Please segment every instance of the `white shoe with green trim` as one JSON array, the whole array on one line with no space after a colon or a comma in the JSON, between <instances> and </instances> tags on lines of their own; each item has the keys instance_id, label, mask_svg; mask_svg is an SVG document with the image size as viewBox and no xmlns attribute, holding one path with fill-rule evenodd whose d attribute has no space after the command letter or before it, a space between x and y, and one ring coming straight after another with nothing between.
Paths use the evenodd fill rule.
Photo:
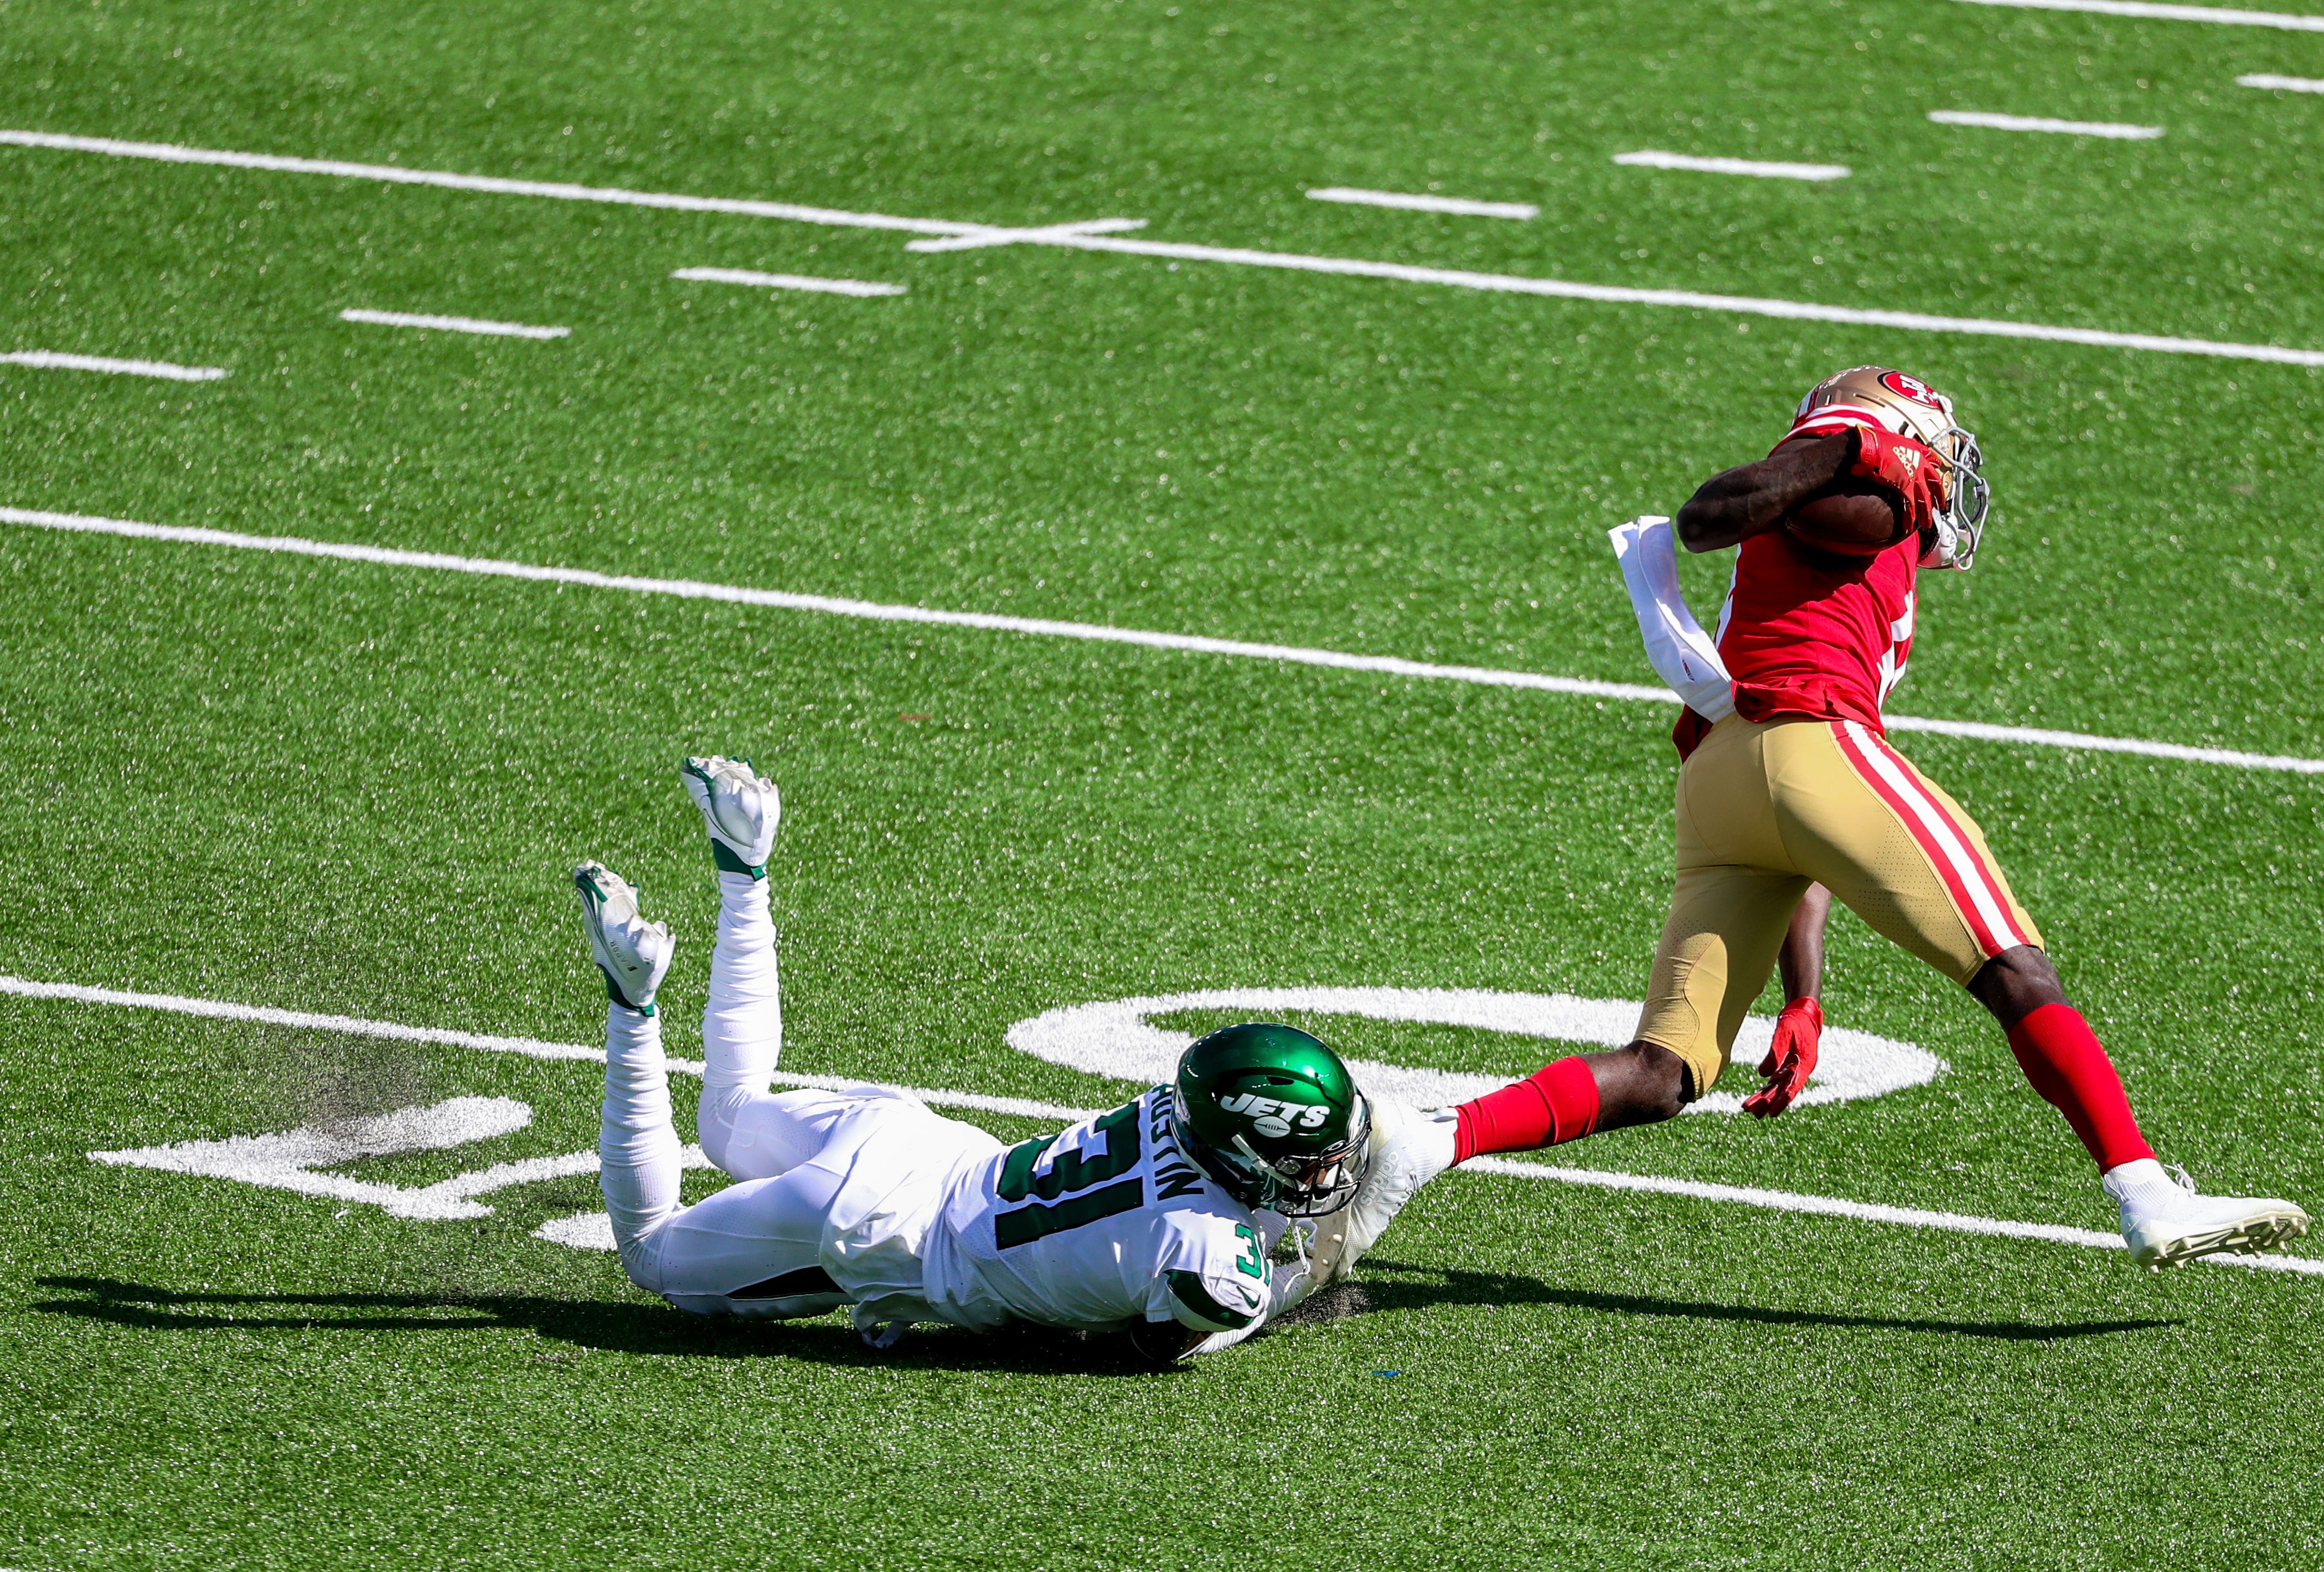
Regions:
<instances>
[{"instance_id":1,"label":"white shoe with green trim","mask_svg":"<svg viewBox=\"0 0 2324 1572\"><path fill-rule=\"evenodd\" d=\"M762 878L780 818L779 796L774 782L758 775L749 761L714 755L688 757L681 766L681 776L691 799L702 813L711 839L714 860L720 870Z\"/></svg>"},{"instance_id":2,"label":"white shoe with green trim","mask_svg":"<svg viewBox=\"0 0 2324 1572\"><path fill-rule=\"evenodd\" d=\"M587 941L594 959L605 976L609 998L617 1004L648 1016L655 1013L654 996L669 966L674 945L665 923L644 921L640 905L640 892L601 864L592 861L582 864L573 874Z\"/></svg>"}]
</instances>

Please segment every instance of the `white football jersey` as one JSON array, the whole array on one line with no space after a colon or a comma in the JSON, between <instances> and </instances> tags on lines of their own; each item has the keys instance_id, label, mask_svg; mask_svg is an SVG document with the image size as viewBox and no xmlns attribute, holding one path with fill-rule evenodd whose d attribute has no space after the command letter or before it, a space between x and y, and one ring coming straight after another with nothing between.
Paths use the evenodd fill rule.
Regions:
<instances>
[{"instance_id":1,"label":"white football jersey","mask_svg":"<svg viewBox=\"0 0 2324 1572\"><path fill-rule=\"evenodd\" d=\"M1268 1257L1287 1225L1281 1216L1244 1207L1184 1154L1170 1132L1176 1092L1157 1086L1129 1104L1051 1136L1028 1141L956 1170L941 1217L923 1245L927 1302L946 1321L985 1327L1015 1319L1074 1328L1118 1329L1137 1322L1174 1320L1213 1333L1253 1328L1268 1309L1275 1272Z\"/></svg>"}]
</instances>

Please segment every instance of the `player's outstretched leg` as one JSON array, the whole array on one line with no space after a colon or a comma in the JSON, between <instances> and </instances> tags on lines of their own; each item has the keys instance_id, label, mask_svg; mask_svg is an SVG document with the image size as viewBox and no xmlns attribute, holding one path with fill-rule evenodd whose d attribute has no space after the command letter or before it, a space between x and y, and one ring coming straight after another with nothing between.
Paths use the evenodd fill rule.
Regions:
<instances>
[{"instance_id":1,"label":"player's outstretched leg","mask_svg":"<svg viewBox=\"0 0 2324 1572\"><path fill-rule=\"evenodd\" d=\"M2089 1022L2068 1001L2051 962L2040 948L2023 945L1994 957L1969 981L1969 989L2004 1028L2012 1050L2033 1088L2062 1114L2099 1168L2105 1190L2118 1205L2122 1232L2135 1263L2153 1271L2218 1253L2253 1253L2272 1249L2305 1234L2310 1222L2304 1210L2287 1200L2200 1196L2182 1168L2174 1182L2139 1132L2118 1074Z\"/></svg>"},{"instance_id":2,"label":"player's outstretched leg","mask_svg":"<svg viewBox=\"0 0 2324 1572\"><path fill-rule=\"evenodd\" d=\"M720 893L720 911L703 1025L706 1071L697 1113L698 1134L706 1154L721 1169L741 1180L773 1177L806 1160L821 1144L822 1128L796 1117L787 1100L768 1095L783 1044L777 932L771 918L764 870L781 815L779 791L746 761L714 755L687 758L680 775L706 827Z\"/></svg>"},{"instance_id":3,"label":"player's outstretched leg","mask_svg":"<svg viewBox=\"0 0 2324 1572\"><path fill-rule=\"evenodd\" d=\"M643 920L637 891L600 864L588 861L573 874L591 956L604 976L608 997L606 1076L599 1144L601 1183L618 1249L631 1281L651 1291L659 1291L658 1243L665 1224L679 1210L680 1146L673 1125L655 996L673 948L666 926Z\"/></svg>"},{"instance_id":4,"label":"player's outstretched leg","mask_svg":"<svg viewBox=\"0 0 2324 1572\"><path fill-rule=\"evenodd\" d=\"M1420 1188L1444 1171L1476 1156L1545 1148L1613 1128L1673 1117L1680 1109L1684 1071L1677 1056L1655 1044L1641 1042L1613 1052L1564 1057L1545 1067L1535 1075L1456 1107L1416 1110L1374 1103L1371 1157L1362 1183L1348 1207L1320 1220L1309 1270L1317 1288L1351 1277L1354 1267Z\"/></svg>"}]
</instances>

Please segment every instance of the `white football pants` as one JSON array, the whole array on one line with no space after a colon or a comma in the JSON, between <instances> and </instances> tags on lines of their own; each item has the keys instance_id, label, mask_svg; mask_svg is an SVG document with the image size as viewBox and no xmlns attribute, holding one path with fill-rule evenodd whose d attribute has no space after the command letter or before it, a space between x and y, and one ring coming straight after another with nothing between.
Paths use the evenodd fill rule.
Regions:
<instances>
[{"instance_id":1,"label":"white football pants","mask_svg":"<svg viewBox=\"0 0 2324 1572\"><path fill-rule=\"evenodd\" d=\"M623 1266L633 1283L695 1313L792 1317L823 1314L846 1301L830 1291L801 1293L782 1279L820 1267L825 1224L853 1151L825 1152L831 1127L864 1101L862 1095L804 1089L774 1096L768 1090L782 1044L776 939L765 883L746 874L720 872L721 910L704 1022L706 1073L697 1113L701 1143L711 1162L742 1181L689 1207L678 1203L682 1153L673 1122L659 1019L609 1003L606 1081L600 1136L601 1183Z\"/></svg>"}]
</instances>

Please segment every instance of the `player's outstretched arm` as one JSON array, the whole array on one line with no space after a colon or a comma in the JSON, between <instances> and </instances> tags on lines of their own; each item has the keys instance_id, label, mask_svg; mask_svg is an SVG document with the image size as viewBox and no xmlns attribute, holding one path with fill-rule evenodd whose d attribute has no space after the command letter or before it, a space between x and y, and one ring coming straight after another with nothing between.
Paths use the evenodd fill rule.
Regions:
<instances>
[{"instance_id":1,"label":"player's outstretched arm","mask_svg":"<svg viewBox=\"0 0 2324 1572\"><path fill-rule=\"evenodd\" d=\"M1678 538L1692 552L1725 549L1774 527L1797 503L1849 473L1857 455L1857 438L1852 429L1831 436L1788 440L1766 458L1724 471L1705 483L1679 511L1674 522Z\"/></svg>"}]
</instances>

